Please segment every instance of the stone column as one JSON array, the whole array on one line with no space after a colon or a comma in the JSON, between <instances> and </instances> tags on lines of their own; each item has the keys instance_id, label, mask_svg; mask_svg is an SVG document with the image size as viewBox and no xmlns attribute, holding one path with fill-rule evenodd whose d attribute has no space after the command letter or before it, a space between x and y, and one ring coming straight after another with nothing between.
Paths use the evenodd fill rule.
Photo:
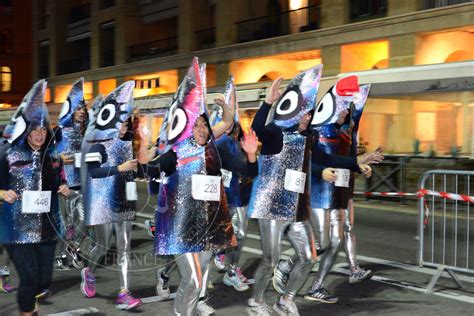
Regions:
<instances>
[{"instance_id":1,"label":"stone column","mask_svg":"<svg viewBox=\"0 0 474 316\"><path fill-rule=\"evenodd\" d=\"M334 76L340 73L341 65L341 50L340 46L324 46L321 51L322 59L322 63L324 64L323 71L323 76L326 77L330 76Z\"/></svg>"},{"instance_id":2,"label":"stone column","mask_svg":"<svg viewBox=\"0 0 474 316\"><path fill-rule=\"evenodd\" d=\"M329 1L321 1L321 25L320 23L321 28L325 28L343 25L348 23L349 19L350 10L349 1L343 0L333 0Z\"/></svg>"},{"instance_id":3,"label":"stone column","mask_svg":"<svg viewBox=\"0 0 474 316\"><path fill-rule=\"evenodd\" d=\"M413 66L415 62L416 52L416 36L412 34L407 34L409 35L404 35L392 37L389 40L389 68L409 66Z\"/></svg>"}]
</instances>

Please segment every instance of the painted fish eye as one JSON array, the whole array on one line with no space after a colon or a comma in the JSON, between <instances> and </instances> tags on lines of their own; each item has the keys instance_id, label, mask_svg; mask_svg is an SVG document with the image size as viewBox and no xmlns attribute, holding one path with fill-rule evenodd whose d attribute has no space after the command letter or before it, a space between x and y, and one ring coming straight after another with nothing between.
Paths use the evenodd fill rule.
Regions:
<instances>
[{"instance_id":1,"label":"painted fish eye","mask_svg":"<svg viewBox=\"0 0 474 316\"><path fill-rule=\"evenodd\" d=\"M293 89L286 92L280 99L276 107L274 119L277 120L283 120L288 119L294 116L298 113L303 104L302 103L302 96L298 89Z\"/></svg>"},{"instance_id":2,"label":"painted fish eye","mask_svg":"<svg viewBox=\"0 0 474 316\"><path fill-rule=\"evenodd\" d=\"M168 121L169 126L168 139L168 143L173 143L181 134L184 130L186 126L187 122L187 117L185 111L180 107L176 107L175 105L175 108L173 112L172 111Z\"/></svg>"},{"instance_id":3,"label":"painted fish eye","mask_svg":"<svg viewBox=\"0 0 474 316\"><path fill-rule=\"evenodd\" d=\"M108 125L115 118L116 114L116 109L114 104L109 103L100 109L99 113L97 115L96 124L102 127L104 127Z\"/></svg>"},{"instance_id":4,"label":"painted fish eye","mask_svg":"<svg viewBox=\"0 0 474 316\"><path fill-rule=\"evenodd\" d=\"M332 94L330 93L326 93L326 94L317 106L315 110L311 124L313 126L318 126L323 124L329 121L333 116L335 112L336 108L336 104Z\"/></svg>"},{"instance_id":5,"label":"painted fish eye","mask_svg":"<svg viewBox=\"0 0 474 316\"><path fill-rule=\"evenodd\" d=\"M12 134L10 138L12 142L13 141L17 139L17 138L23 134L26 130L27 126L26 122L24 118L21 114L22 111L19 111L19 115L15 120L15 126Z\"/></svg>"},{"instance_id":6,"label":"painted fish eye","mask_svg":"<svg viewBox=\"0 0 474 316\"><path fill-rule=\"evenodd\" d=\"M58 119L61 119L69 113L70 109L70 102L69 97L63 104L61 111L59 114Z\"/></svg>"}]
</instances>

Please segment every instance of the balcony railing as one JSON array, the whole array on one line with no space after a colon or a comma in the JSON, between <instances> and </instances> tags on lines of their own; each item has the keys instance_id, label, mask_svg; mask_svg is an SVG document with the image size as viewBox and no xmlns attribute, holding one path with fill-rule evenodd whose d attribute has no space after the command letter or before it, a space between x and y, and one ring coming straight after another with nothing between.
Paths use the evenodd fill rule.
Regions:
<instances>
[{"instance_id":1,"label":"balcony railing","mask_svg":"<svg viewBox=\"0 0 474 316\"><path fill-rule=\"evenodd\" d=\"M320 26L320 5L314 5L294 10L287 11L274 15L256 18L237 22L238 32L238 38L239 42L244 42L268 38L318 29Z\"/></svg>"},{"instance_id":2,"label":"balcony railing","mask_svg":"<svg viewBox=\"0 0 474 316\"><path fill-rule=\"evenodd\" d=\"M81 6L70 9L69 16L69 24L76 23L76 22L90 18L90 14L91 8L90 4L86 4Z\"/></svg>"},{"instance_id":3,"label":"balcony railing","mask_svg":"<svg viewBox=\"0 0 474 316\"><path fill-rule=\"evenodd\" d=\"M350 0L350 22L356 22L385 17L387 14L387 0Z\"/></svg>"},{"instance_id":4,"label":"balcony railing","mask_svg":"<svg viewBox=\"0 0 474 316\"><path fill-rule=\"evenodd\" d=\"M429 9L442 7L446 6L459 4L471 2L474 2L473 0L424 0L423 10L424 9Z\"/></svg>"},{"instance_id":5,"label":"balcony railing","mask_svg":"<svg viewBox=\"0 0 474 316\"><path fill-rule=\"evenodd\" d=\"M177 37L175 36L140 44L131 46L129 48L129 61L135 61L155 58L158 57L168 56L176 53L177 49Z\"/></svg>"},{"instance_id":6,"label":"balcony railing","mask_svg":"<svg viewBox=\"0 0 474 316\"><path fill-rule=\"evenodd\" d=\"M212 48L214 48L216 43L216 28L215 27L201 30L195 32L196 44L197 50L207 49Z\"/></svg>"}]
</instances>

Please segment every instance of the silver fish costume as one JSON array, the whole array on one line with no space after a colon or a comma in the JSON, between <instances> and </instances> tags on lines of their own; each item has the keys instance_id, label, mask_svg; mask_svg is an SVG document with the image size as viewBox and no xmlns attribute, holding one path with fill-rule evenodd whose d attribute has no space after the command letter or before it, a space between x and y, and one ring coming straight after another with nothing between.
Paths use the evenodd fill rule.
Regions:
<instances>
[{"instance_id":1,"label":"silver fish costume","mask_svg":"<svg viewBox=\"0 0 474 316\"><path fill-rule=\"evenodd\" d=\"M57 143L57 147L58 153L62 154L73 155L81 152L81 147L83 139L83 128L81 125L74 122L74 113L82 108L86 106L84 99L83 86L85 79L81 78L75 82L74 82L65 102L63 103L61 111L58 117L58 128L61 134L60 139ZM80 169L73 164L63 165L68 187L79 187L81 183L80 178Z\"/></svg>"},{"instance_id":2,"label":"silver fish costume","mask_svg":"<svg viewBox=\"0 0 474 316\"><path fill-rule=\"evenodd\" d=\"M299 133L297 129L302 117L314 108L321 76L322 64L301 73L290 82L285 91L277 102L273 119L273 123L282 129L283 135L283 147L280 153L273 155L259 155L259 174L254 183L249 203L248 214L250 218L298 221L306 220L310 217L306 207L298 207L306 204L305 200L309 199L309 185L310 187L308 164L304 165L304 155L306 144L306 137ZM306 173L306 179L303 194L285 189L285 176L287 169ZM299 209L303 210L297 213Z\"/></svg>"},{"instance_id":3,"label":"silver fish costume","mask_svg":"<svg viewBox=\"0 0 474 316\"><path fill-rule=\"evenodd\" d=\"M229 185L225 187L226 194L229 207L243 207L242 203L240 189L239 176L233 171ZM246 159L240 147L239 142L231 137L226 133L225 133L216 139L217 146L227 151L240 160L245 163ZM236 93L236 89L233 76L230 76L225 86L224 95L226 107L235 103L234 109L229 109L230 111L234 111L234 125L239 123L237 98ZM222 108L218 105L214 104L210 117L210 122L212 127L222 120L223 112Z\"/></svg>"},{"instance_id":4,"label":"silver fish costume","mask_svg":"<svg viewBox=\"0 0 474 316\"><path fill-rule=\"evenodd\" d=\"M232 229L230 217L223 187L221 182L221 201L205 201L193 199L191 181L193 175L198 174L219 176L221 166L217 150L212 135L206 146L199 146L194 139L192 130L199 116L203 116L207 119L207 113L205 100L204 75L196 57L191 66L173 98L160 134L160 141L164 152L172 150L176 153L177 161L176 171L167 177L163 177L160 185L158 199L158 207L156 212L155 253L159 255L173 255L210 250L222 249L235 246L236 240Z\"/></svg>"},{"instance_id":5,"label":"silver fish costume","mask_svg":"<svg viewBox=\"0 0 474 316\"><path fill-rule=\"evenodd\" d=\"M82 145L83 162L87 160L88 149L95 144L102 144L105 148L107 160L101 167L117 166L126 161L133 159L132 142L127 140L120 140L119 135L119 129L122 123L127 121L132 114L134 81L128 81L118 87L103 99L100 104L96 106L97 113L88 127ZM134 180L133 174L118 174L103 178L93 178L89 175L88 164L84 163L81 169L85 215L85 225L97 225L127 220L133 220L135 216L135 201L126 201L126 183Z\"/></svg>"},{"instance_id":6,"label":"silver fish costume","mask_svg":"<svg viewBox=\"0 0 474 316\"><path fill-rule=\"evenodd\" d=\"M336 88L338 84L343 85L347 82L348 85L353 85L357 86L356 77L352 76L346 78L340 79L336 85L330 88L318 104L315 112L319 115L315 115L311 123L311 128L317 132L319 136L318 146L328 154L349 156L350 145L343 144L345 138L352 138L352 132L341 133L341 127L337 122L342 111L350 111L348 118L353 115L355 116L350 119L352 126L358 125L361 116L356 113L361 113L357 108L364 105L368 93L368 89L364 89L361 93L345 96L338 93ZM349 189L346 187L337 187L332 183L326 182L322 178L312 175L311 184L311 208L336 209L343 209L347 207L349 195ZM346 131L349 127L343 127ZM351 142L347 139L346 143ZM357 106L354 102L358 102Z\"/></svg>"},{"instance_id":7,"label":"silver fish costume","mask_svg":"<svg viewBox=\"0 0 474 316\"><path fill-rule=\"evenodd\" d=\"M346 250L349 262L355 261L355 240L351 234L352 226L348 210L348 203L350 192L349 184L345 187L338 187L315 177L312 180L311 219L313 229L318 236L321 251L326 251L322 259L314 282L308 295L313 298L324 296L325 301L335 303L339 299L323 289L323 281L334 265L341 242L344 238L340 233L346 234ZM326 94L316 108L322 115L313 119L311 127L319 133L319 147L327 153L345 156L355 156L357 147L356 140L358 128L364 105L368 96L370 85L359 86L355 76L350 76L339 80ZM343 111L349 111L342 125L337 123ZM354 173L350 172L349 183L354 181ZM368 275L359 277L359 281ZM344 86L347 90L340 88ZM366 273L365 269L362 274Z\"/></svg>"},{"instance_id":8,"label":"silver fish costume","mask_svg":"<svg viewBox=\"0 0 474 316\"><path fill-rule=\"evenodd\" d=\"M6 155L9 175L8 188L16 192L19 198L11 204L4 202L3 207L0 211L0 243L9 244L39 243L46 241L55 240L64 233L64 226L58 203L57 189L51 191L50 212L36 214L22 213L22 196L25 191L49 190L43 186L43 181L59 186L60 163L59 158L51 141L52 132L47 108L43 101L46 88L46 81L40 79L32 88L23 100L21 105L12 118L12 129L8 139L10 146L7 150ZM44 153L32 150L27 144L27 137L32 130L39 126L46 128L49 135ZM42 172L43 169L47 169L49 174Z\"/></svg>"}]
</instances>

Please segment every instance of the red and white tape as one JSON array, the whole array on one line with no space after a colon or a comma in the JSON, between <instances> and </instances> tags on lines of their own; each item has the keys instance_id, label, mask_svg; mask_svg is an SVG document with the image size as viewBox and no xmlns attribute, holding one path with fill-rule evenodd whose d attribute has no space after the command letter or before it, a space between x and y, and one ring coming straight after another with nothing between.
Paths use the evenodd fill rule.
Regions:
<instances>
[{"instance_id":1,"label":"red and white tape","mask_svg":"<svg viewBox=\"0 0 474 316\"><path fill-rule=\"evenodd\" d=\"M355 191L354 194L369 196L376 196L393 197L416 196L420 198L426 195L437 196L446 199L462 201L472 203L474 203L474 196L470 196L461 194L458 194L443 192L434 191L432 190L421 189L415 193L397 192L369 192Z\"/></svg>"}]
</instances>

